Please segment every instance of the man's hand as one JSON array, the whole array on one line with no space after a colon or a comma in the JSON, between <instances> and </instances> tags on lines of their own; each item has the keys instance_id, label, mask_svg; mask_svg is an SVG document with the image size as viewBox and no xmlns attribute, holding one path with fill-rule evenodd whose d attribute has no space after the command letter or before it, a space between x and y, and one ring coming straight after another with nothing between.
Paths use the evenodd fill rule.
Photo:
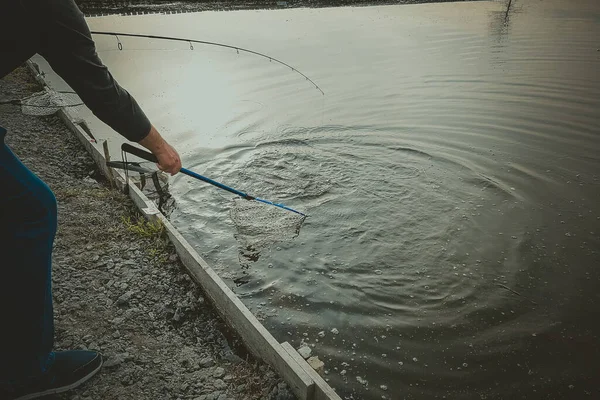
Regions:
<instances>
[{"instance_id":1,"label":"man's hand","mask_svg":"<svg viewBox=\"0 0 600 400\"><path fill-rule=\"evenodd\" d=\"M158 158L158 168L174 176L182 167L179 155L173 147L163 139L157 130L152 126L148 135L138 143L150 151Z\"/></svg>"}]
</instances>

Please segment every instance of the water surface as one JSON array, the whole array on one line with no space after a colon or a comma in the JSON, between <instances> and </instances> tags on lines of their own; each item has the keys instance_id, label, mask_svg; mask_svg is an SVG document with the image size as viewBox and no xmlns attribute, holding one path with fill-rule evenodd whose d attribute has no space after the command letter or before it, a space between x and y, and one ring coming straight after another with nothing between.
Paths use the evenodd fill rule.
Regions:
<instances>
[{"instance_id":1,"label":"water surface","mask_svg":"<svg viewBox=\"0 0 600 400\"><path fill-rule=\"evenodd\" d=\"M347 399L569 399L598 397L598 319L600 247L600 96L599 67L600 7L596 1L514 0L507 14L505 2L485 2L353 8L309 9L91 18L92 28L188 37L247 47L284 60L317 81L326 96L290 70L263 59L220 48L122 38L123 51L118 51L115 38L97 37L100 55L117 77L135 95L158 128L180 149L186 166L238 189L286 204L310 214L298 236L282 235L281 241L248 250L252 238L240 236L230 214L236 205L231 195L179 175L171 182L178 206L171 219L280 341L307 342L326 364L329 382ZM254 227L269 227L273 217L256 210Z\"/></svg>"}]
</instances>

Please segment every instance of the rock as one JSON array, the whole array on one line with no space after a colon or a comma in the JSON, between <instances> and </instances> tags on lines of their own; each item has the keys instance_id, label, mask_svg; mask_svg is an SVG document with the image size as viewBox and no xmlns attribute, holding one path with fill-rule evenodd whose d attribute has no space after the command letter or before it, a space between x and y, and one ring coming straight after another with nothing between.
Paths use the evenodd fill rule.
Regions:
<instances>
[{"instance_id":1,"label":"rock","mask_svg":"<svg viewBox=\"0 0 600 400\"><path fill-rule=\"evenodd\" d=\"M305 359L307 359L309 358L312 351L312 349L308 346L305 345L298 349L298 353Z\"/></svg>"},{"instance_id":2,"label":"rock","mask_svg":"<svg viewBox=\"0 0 600 400\"><path fill-rule=\"evenodd\" d=\"M325 331L320 331L318 334L319 337L321 338L325 337Z\"/></svg>"},{"instance_id":3,"label":"rock","mask_svg":"<svg viewBox=\"0 0 600 400\"><path fill-rule=\"evenodd\" d=\"M213 377L218 378L223 378L225 375L225 370L221 367L217 367L213 372Z\"/></svg>"},{"instance_id":4,"label":"rock","mask_svg":"<svg viewBox=\"0 0 600 400\"><path fill-rule=\"evenodd\" d=\"M227 385L224 381L220 379L216 379L213 383L213 385L215 388L216 389L222 390L226 389Z\"/></svg>"},{"instance_id":5,"label":"rock","mask_svg":"<svg viewBox=\"0 0 600 400\"><path fill-rule=\"evenodd\" d=\"M121 295L117 300L116 304L119 306L123 306L128 304L131 298L134 293L134 291L128 291Z\"/></svg>"},{"instance_id":6,"label":"rock","mask_svg":"<svg viewBox=\"0 0 600 400\"><path fill-rule=\"evenodd\" d=\"M331 333L335 335L339 334L339 332L337 328L333 328L331 331Z\"/></svg>"},{"instance_id":7,"label":"rock","mask_svg":"<svg viewBox=\"0 0 600 400\"><path fill-rule=\"evenodd\" d=\"M113 356L115 357L112 357L103 363L103 367L106 368L111 368L119 366L123 361L124 361L122 357L118 356Z\"/></svg>"},{"instance_id":8,"label":"rock","mask_svg":"<svg viewBox=\"0 0 600 400\"><path fill-rule=\"evenodd\" d=\"M368 381L359 376L356 377L357 382L358 382L363 385L366 386L368 385Z\"/></svg>"},{"instance_id":9,"label":"rock","mask_svg":"<svg viewBox=\"0 0 600 400\"><path fill-rule=\"evenodd\" d=\"M247 385L245 384L241 384L236 387L236 392L238 393L242 393L246 391L247 389Z\"/></svg>"},{"instance_id":10,"label":"rock","mask_svg":"<svg viewBox=\"0 0 600 400\"><path fill-rule=\"evenodd\" d=\"M277 394L273 400L296 400L296 398L285 383L282 382L277 385Z\"/></svg>"},{"instance_id":11,"label":"rock","mask_svg":"<svg viewBox=\"0 0 600 400\"><path fill-rule=\"evenodd\" d=\"M211 367L215 365L215 363L212 357L206 357L202 359L201 359L199 363L199 366L203 368L207 368Z\"/></svg>"},{"instance_id":12,"label":"rock","mask_svg":"<svg viewBox=\"0 0 600 400\"><path fill-rule=\"evenodd\" d=\"M173 314L172 320L176 322L179 322L181 319L182 318L180 313L179 310L176 310L174 316Z\"/></svg>"},{"instance_id":13,"label":"rock","mask_svg":"<svg viewBox=\"0 0 600 400\"><path fill-rule=\"evenodd\" d=\"M317 356L313 356L313 357L308 358L307 362L315 371L321 375L323 375L324 369L324 363Z\"/></svg>"}]
</instances>

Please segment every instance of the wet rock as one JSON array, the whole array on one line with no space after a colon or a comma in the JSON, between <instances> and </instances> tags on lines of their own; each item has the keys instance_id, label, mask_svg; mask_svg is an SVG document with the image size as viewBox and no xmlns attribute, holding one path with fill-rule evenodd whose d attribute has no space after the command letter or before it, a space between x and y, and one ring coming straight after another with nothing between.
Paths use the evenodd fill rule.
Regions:
<instances>
[{"instance_id":1,"label":"wet rock","mask_svg":"<svg viewBox=\"0 0 600 400\"><path fill-rule=\"evenodd\" d=\"M323 375L324 369L324 363L317 356L313 356L313 357L308 358L307 362L315 371L321 375Z\"/></svg>"},{"instance_id":2,"label":"wet rock","mask_svg":"<svg viewBox=\"0 0 600 400\"><path fill-rule=\"evenodd\" d=\"M305 359L307 359L309 358L312 351L312 350L308 345L307 347L306 345L301 347L297 350L300 355Z\"/></svg>"}]
</instances>

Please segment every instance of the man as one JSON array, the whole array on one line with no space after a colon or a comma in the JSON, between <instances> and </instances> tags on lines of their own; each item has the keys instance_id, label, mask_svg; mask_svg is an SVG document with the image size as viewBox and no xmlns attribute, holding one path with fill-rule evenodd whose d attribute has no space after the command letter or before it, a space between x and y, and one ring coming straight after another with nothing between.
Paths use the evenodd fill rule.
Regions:
<instances>
[{"instance_id":1,"label":"man","mask_svg":"<svg viewBox=\"0 0 600 400\"><path fill-rule=\"evenodd\" d=\"M51 255L57 220L56 200L51 190L19 161L4 143L5 129L0 129L0 399L31 399L72 389L89 379L102 367L102 356L93 351L73 351L53 352L53 317L51 287ZM73 0L0 0L0 79L36 53L44 57L53 69L68 83L95 115L127 139L139 143L155 155L162 170L174 175L181 169L181 162L177 151L166 142L151 124L132 96L118 85L96 54L95 45L83 16Z\"/></svg>"}]
</instances>

